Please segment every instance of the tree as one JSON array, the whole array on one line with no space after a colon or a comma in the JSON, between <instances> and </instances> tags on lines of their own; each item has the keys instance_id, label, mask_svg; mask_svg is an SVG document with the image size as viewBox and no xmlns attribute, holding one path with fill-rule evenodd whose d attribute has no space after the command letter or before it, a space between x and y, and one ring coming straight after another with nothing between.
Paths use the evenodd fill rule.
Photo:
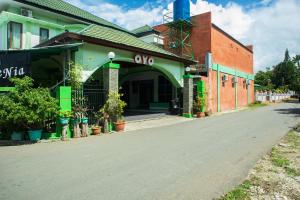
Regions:
<instances>
[{"instance_id":1,"label":"tree","mask_svg":"<svg viewBox=\"0 0 300 200\"><path fill-rule=\"evenodd\" d=\"M273 77L272 81L276 88L284 86L290 86L295 78L296 78L296 68L293 62L289 61L285 62L282 62L275 66L274 70L273 71Z\"/></svg>"},{"instance_id":2,"label":"tree","mask_svg":"<svg viewBox=\"0 0 300 200\"><path fill-rule=\"evenodd\" d=\"M266 72L262 71L257 72L255 76L255 83L261 85L263 90L264 89L269 90L278 89L283 90L287 90L287 89L295 91L300 92L300 56L298 55L291 59L288 49L286 49L285 54L284 60L272 68L273 69L269 68L268 67Z\"/></svg>"},{"instance_id":3,"label":"tree","mask_svg":"<svg viewBox=\"0 0 300 200\"><path fill-rule=\"evenodd\" d=\"M263 90L271 90L275 87L274 86L272 83L273 75L273 71L268 68L266 72L262 71L257 72L255 76L255 83L259 85L260 85Z\"/></svg>"},{"instance_id":4,"label":"tree","mask_svg":"<svg viewBox=\"0 0 300 200\"><path fill-rule=\"evenodd\" d=\"M284 62L287 62L291 60L289 53L289 51L290 50L286 49L285 54Z\"/></svg>"}]
</instances>

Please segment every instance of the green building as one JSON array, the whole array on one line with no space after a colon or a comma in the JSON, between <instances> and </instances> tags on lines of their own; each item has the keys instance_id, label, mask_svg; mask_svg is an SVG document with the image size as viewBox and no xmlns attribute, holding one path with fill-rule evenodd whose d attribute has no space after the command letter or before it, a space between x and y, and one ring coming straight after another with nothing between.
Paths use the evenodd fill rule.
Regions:
<instances>
[{"instance_id":1,"label":"green building","mask_svg":"<svg viewBox=\"0 0 300 200\"><path fill-rule=\"evenodd\" d=\"M190 60L184 59L161 48L162 38L156 37L158 33L146 27L136 30L132 32L67 3L61 0L5 0L0 2L0 85L2 89L8 86L7 81L8 77L29 74L37 84L49 88L54 91L59 87L68 84L70 67L77 66L82 66L82 81L84 85L83 92L88 99L89 109L96 110L103 104L105 95L108 91L121 90L128 105L127 110L145 110L168 109L171 100L183 97L183 112L186 116L190 116L192 108L193 81L191 76L184 76L186 67L195 63Z\"/></svg>"}]
</instances>

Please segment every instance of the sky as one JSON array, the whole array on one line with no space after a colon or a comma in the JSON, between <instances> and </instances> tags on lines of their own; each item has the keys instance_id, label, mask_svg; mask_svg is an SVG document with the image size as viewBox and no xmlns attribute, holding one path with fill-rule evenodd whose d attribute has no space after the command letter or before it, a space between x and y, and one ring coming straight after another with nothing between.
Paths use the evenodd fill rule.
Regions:
<instances>
[{"instance_id":1,"label":"sky","mask_svg":"<svg viewBox=\"0 0 300 200\"><path fill-rule=\"evenodd\" d=\"M264 70L268 67L271 67L283 60L285 50L288 48L292 56L300 54L300 0L208 0L191 0L191 11L192 15L200 14L211 10L213 18L213 22L228 33L246 45L254 44L254 71ZM64 0L109 21L119 25L130 30L142 26L146 24L151 25L156 25L162 23L164 14L172 10L172 4L173 0Z\"/></svg>"}]
</instances>

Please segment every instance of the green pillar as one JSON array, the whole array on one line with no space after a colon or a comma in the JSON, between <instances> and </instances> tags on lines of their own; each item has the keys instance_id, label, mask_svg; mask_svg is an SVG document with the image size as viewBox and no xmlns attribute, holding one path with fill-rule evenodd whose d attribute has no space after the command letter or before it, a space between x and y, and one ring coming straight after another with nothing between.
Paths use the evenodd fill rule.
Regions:
<instances>
[{"instance_id":1,"label":"green pillar","mask_svg":"<svg viewBox=\"0 0 300 200\"><path fill-rule=\"evenodd\" d=\"M60 86L62 87L58 87L56 91L57 97L61 111L72 111L72 92L71 87L67 86ZM62 128L60 124L59 119L57 119L56 124L56 133L51 135L50 138L51 139L58 139L62 136L61 135ZM67 137L70 138L71 138L71 134L70 125L69 128L67 132Z\"/></svg>"},{"instance_id":2,"label":"green pillar","mask_svg":"<svg viewBox=\"0 0 300 200\"><path fill-rule=\"evenodd\" d=\"M205 82L203 80L199 80L198 82L197 80L197 95L202 98L206 98L206 93ZM205 106L204 106L201 112L205 112L206 108Z\"/></svg>"},{"instance_id":3,"label":"green pillar","mask_svg":"<svg viewBox=\"0 0 300 200\"><path fill-rule=\"evenodd\" d=\"M238 78L236 70L235 72L235 76L236 82L234 83L235 91L235 108L237 111L238 107Z\"/></svg>"},{"instance_id":4,"label":"green pillar","mask_svg":"<svg viewBox=\"0 0 300 200\"><path fill-rule=\"evenodd\" d=\"M250 85L249 86L248 81L250 84L250 81L248 78L246 83L247 91L247 103L249 106L250 102Z\"/></svg>"},{"instance_id":5,"label":"green pillar","mask_svg":"<svg viewBox=\"0 0 300 200\"><path fill-rule=\"evenodd\" d=\"M219 65L217 65L217 112L221 112L221 107L220 98L221 94L220 93L220 87L221 83L220 78L220 72Z\"/></svg>"}]
</instances>

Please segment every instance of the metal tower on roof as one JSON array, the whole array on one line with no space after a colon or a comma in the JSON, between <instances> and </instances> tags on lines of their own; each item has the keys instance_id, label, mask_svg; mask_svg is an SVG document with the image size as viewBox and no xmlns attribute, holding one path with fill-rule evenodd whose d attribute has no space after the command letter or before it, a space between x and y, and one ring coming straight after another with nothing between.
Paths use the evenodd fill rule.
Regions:
<instances>
[{"instance_id":1,"label":"metal tower on roof","mask_svg":"<svg viewBox=\"0 0 300 200\"><path fill-rule=\"evenodd\" d=\"M191 21L190 8L190 1L188 0L176 0L173 4L173 12L174 13L170 12L164 15L164 22L163 22L168 28L167 32L168 44L168 50L176 54L185 58L191 59L195 58L192 46L191 39L191 32L193 25Z\"/></svg>"}]
</instances>

